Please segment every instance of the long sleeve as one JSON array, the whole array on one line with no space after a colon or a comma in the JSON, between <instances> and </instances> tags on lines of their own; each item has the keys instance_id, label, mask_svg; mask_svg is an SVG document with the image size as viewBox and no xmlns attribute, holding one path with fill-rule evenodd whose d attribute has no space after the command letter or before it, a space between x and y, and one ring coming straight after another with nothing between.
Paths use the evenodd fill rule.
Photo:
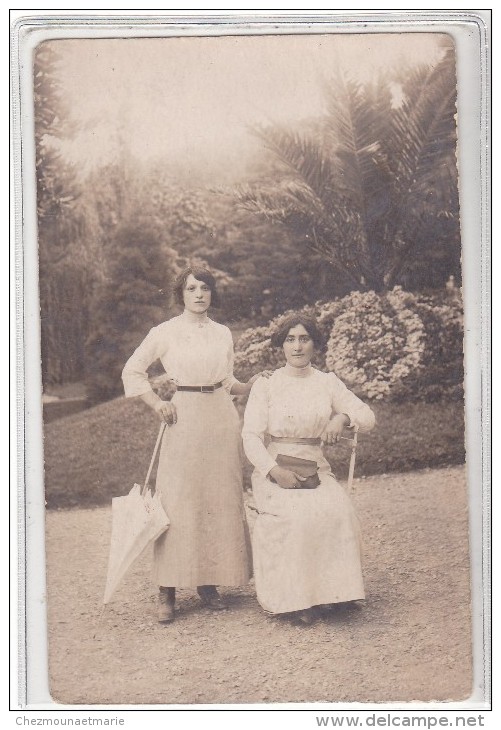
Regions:
<instances>
[{"instance_id":1,"label":"long sleeve","mask_svg":"<svg viewBox=\"0 0 501 730\"><path fill-rule=\"evenodd\" d=\"M134 397L142 395L152 390L151 386L148 379L147 369L160 355L159 346L158 327L153 327L143 341L134 352L125 365L122 372L122 378L126 397Z\"/></svg>"},{"instance_id":2,"label":"long sleeve","mask_svg":"<svg viewBox=\"0 0 501 730\"><path fill-rule=\"evenodd\" d=\"M226 377L222 380L223 386L230 395L232 386L238 381L234 376L233 372L234 358L234 349L232 336L230 331L228 328L228 341L226 357L227 357L227 373Z\"/></svg>"},{"instance_id":3,"label":"long sleeve","mask_svg":"<svg viewBox=\"0 0 501 730\"><path fill-rule=\"evenodd\" d=\"M375 426L375 416L371 408L362 401L344 385L344 384L334 373L330 373L329 377L332 390L332 404L333 410L337 413L345 413L350 419L350 426L358 426L361 432L365 432L369 431Z\"/></svg>"},{"instance_id":4,"label":"long sleeve","mask_svg":"<svg viewBox=\"0 0 501 730\"><path fill-rule=\"evenodd\" d=\"M268 425L268 394L269 380L260 377L254 384L250 393L244 415L244 424L242 434L244 450L249 460L259 472L266 476L273 467L277 465L275 460L269 454L264 444L264 438Z\"/></svg>"}]
</instances>

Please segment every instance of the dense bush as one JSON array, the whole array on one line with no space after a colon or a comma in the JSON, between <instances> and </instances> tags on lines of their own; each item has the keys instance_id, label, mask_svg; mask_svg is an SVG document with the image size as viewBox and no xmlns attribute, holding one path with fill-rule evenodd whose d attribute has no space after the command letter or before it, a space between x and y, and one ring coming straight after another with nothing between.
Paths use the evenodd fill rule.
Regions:
<instances>
[{"instance_id":1,"label":"dense bush","mask_svg":"<svg viewBox=\"0 0 501 730\"><path fill-rule=\"evenodd\" d=\"M121 371L126 361L148 332L150 328L158 324L169 316L167 291L171 284L175 273L173 256L162 237L161 232L153 223L139 219L123 223L118 229L110 246L109 276L96 292L91 309L91 334L86 341L86 386L89 399L94 403L112 398L123 393Z\"/></svg>"},{"instance_id":2,"label":"dense bush","mask_svg":"<svg viewBox=\"0 0 501 730\"><path fill-rule=\"evenodd\" d=\"M306 307L302 311L314 315L327 340L327 353L317 355L315 365L321 369L335 372L345 383L362 397L367 399L414 400L436 400L442 397L462 397L463 363L463 338L461 301L457 291L444 291L427 295L405 292L398 286L384 294L354 292L341 299ZM288 312L272 320L267 326L246 330L238 341L235 362L236 375L245 378L260 369L278 367L285 362L281 351L270 347L270 335Z\"/></svg>"}]
</instances>

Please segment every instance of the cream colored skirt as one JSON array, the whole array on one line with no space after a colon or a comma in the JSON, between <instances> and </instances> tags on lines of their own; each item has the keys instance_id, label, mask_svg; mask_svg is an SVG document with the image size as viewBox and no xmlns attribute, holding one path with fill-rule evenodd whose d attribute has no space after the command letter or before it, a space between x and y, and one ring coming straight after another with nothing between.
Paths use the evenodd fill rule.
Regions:
<instances>
[{"instance_id":1,"label":"cream colored skirt","mask_svg":"<svg viewBox=\"0 0 501 730\"><path fill-rule=\"evenodd\" d=\"M162 502L171 522L170 527L155 543L153 578L158 585L192 588L202 585L220 585L235 586L247 583L252 573L250 539L244 510L242 487L242 456L239 418L230 396L221 388L212 393L177 392L174 396L178 419L176 425L166 429L162 443L156 484L161 494Z\"/></svg>"},{"instance_id":2,"label":"cream colored skirt","mask_svg":"<svg viewBox=\"0 0 501 730\"><path fill-rule=\"evenodd\" d=\"M365 598L361 564L361 546L359 522L348 494L330 473L320 473L321 485L313 490L285 490L256 472L253 476L253 494L259 512L253 532L253 552L256 589L258 601L265 610L272 613L284 613L301 610L318 605L361 599Z\"/></svg>"}]
</instances>

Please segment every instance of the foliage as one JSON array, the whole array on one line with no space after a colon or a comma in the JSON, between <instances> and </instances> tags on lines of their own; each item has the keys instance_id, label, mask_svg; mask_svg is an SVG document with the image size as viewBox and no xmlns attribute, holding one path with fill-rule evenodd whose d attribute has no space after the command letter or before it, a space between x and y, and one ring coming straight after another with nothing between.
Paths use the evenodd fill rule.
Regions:
<instances>
[{"instance_id":1,"label":"foliage","mask_svg":"<svg viewBox=\"0 0 501 730\"><path fill-rule=\"evenodd\" d=\"M272 316L288 307L300 307L322 295L343 294L349 290L336 273L325 266L321 258L313 253L305 257L300 244L293 233L271 222L258 219L249 212L239 209L226 190L179 188L166 180L164 190L151 196L155 212L160 218L172 245L180 254L180 261L197 258L206 262L215 273L221 293L222 306L215 316L227 322L249 317L264 323Z\"/></svg>"},{"instance_id":2,"label":"foliage","mask_svg":"<svg viewBox=\"0 0 501 730\"><path fill-rule=\"evenodd\" d=\"M225 188L215 189L174 177L166 165L136 166L134 173L120 174L119 180L128 180L128 190L135 188L135 197L140 200L142 213L160 223L171 247L178 252L178 268L195 259L203 261L214 271L221 292L222 308L214 315L225 321L233 321L248 317L263 321L287 307L298 307L321 296L346 293L349 289L336 273L325 266L322 258L312 253L305 259L301 243L293 233L267 220L258 220L256 216L236 206L232 190ZM264 168L271 173L273 169L266 158L260 170L248 171L257 182L262 177ZM117 206L111 202L105 209L113 209Z\"/></svg>"},{"instance_id":3,"label":"foliage","mask_svg":"<svg viewBox=\"0 0 501 730\"><path fill-rule=\"evenodd\" d=\"M257 132L276 155L258 159L248 174L252 195L240 198L250 210L238 207L232 194L202 186L189 171L162 163L142 164L128 153L119 129L115 160L82 178L64 160L62 144L75 128L58 82L59 60L55 43L41 43L35 51L35 123L39 230L43 385L80 379L84 368L94 368L93 352L105 315L115 322L114 340L136 344L137 337L123 328L128 320L111 309L124 306L111 290L116 273L119 239L131 220L145 221L146 239L135 230L138 260L153 238L159 238L173 273L194 260L205 262L214 270L222 295L222 310L213 314L224 323L248 317L261 326L285 309L300 308L319 299L332 300L360 288L382 289L394 278L413 288L439 285L451 273L460 277L454 110L454 60L448 52L437 68L398 73L374 86L339 79L328 93L329 115L296 130L262 129ZM139 302L139 319L157 321L157 302ZM430 389L437 379L431 359L428 369ZM93 371L89 378L95 383L107 375ZM402 102L396 105L394 88L398 89ZM86 358L82 349L91 331ZM116 392L105 387L98 397ZM108 362L100 351L101 367ZM430 314L427 327L436 322Z\"/></svg>"},{"instance_id":4,"label":"foliage","mask_svg":"<svg viewBox=\"0 0 501 730\"><path fill-rule=\"evenodd\" d=\"M383 398L398 401L409 400L434 400L447 397L462 398L463 353L462 308L458 292L443 292L426 295L419 295L403 291L399 286L390 291L382 294L354 292L341 299L306 307L302 311L314 315L327 341L326 355L318 354L315 363L319 368L334 372L352 389L363 398L379 400ZM270 347L271 334L288 312L263 327L251 328L244 332L238 342L235 360L235 372L245 379L260 369L275 368L285 362L281 352Z\"/></svg>"},{"instance_id":5,"label":"foliage","mask_svg":"<svg viewBox=\"0 0 501 730\"><path fill-rule=\"evenodd\" d=\"M61 155L57 147L57 142L66 136L71 127L68 110L65 105L57 74L59 57L52 43L42 43L37 47L34 58L34 98L37 194L37 203L38 215L43 219L71 209L73 203L78 196L78 190L73 176L69 167L63 163Z\"/></svg>"},{"instance_id":6,"label":"foliage","mask_svg":"<svg viewBox=\"0 0 501 730\"><path fill-rule=\"evenodd\" d=\"M50 384L61 383L81 379L84 375L84 346L88 331L88 294L89 278L84 268L79 267L72 259L52 268L51 272L40 278L41 321L41 349L42 375L45 388Z\"/></svg>"},{"instance_id":7,"label":"foliage","mask_svg":"<svg viewBox=\"0 0 501 730\"><path fill-rule=\"evenodd\" d=\"M122 392L121 372L125 362L146 335L149 329L167 318L168 300L164 291L169 289L174 274L173 253L165 244L161 231L148 220L134 218L118 227L110 244L110 260L107 279L99 286L93 301L91 311L91 333L86 344L86 381L88 396L94 402L111 398Z\"/></svg>"},{"instance_id":8,"label":"foliage","mask_svg":"<svg viewBox=\"0 0 501 730\"><path fill-rule=\"evenodd\" d=\"M143 484L158 429L158 418L140 399L119 398L53 422L46 425L44 442L45 458L45 496L49 509L108 504L114 496L126 494L135 482ZM360 435L355 477L464 463L464 418L462 402L431 404L408 404L404 407L393 403L377 402L374 407L378 424L372 433ZM335 474L341 479L345 480L348 457L343 447L326 451ZM245 487L250 488L250 466L246 461L245 472Z\"/></svg>"},{"instance_id":9,"label":"foliage","mask_svg":"<svg viewBox=\"0 0 501 730\"><path fill-rule=\"evenodd\" d=\"M78 260L80 266L88 261L82 241L86 235L86 216L80 205L82 189L74 167L66 161L60 150L60 143L74 132L75 126L66 104L63 91L58 80L60 58L52 42L44 42L37 47L34 57L33 77L34 81L35 150L36 156L37 206L39 238L40 263L45 273L60 263Z\"/></svg>"},{"instance_id":10,"label":"foliage","mask_svg":"<svg viewBox=\"0 0 501 730\"><path fill-rule=\"evenodd\" d=\"M325 265L321 257L312 252L305 258L301 241L294 232L236 207L234 201L222 195L212 203L213 214L217 216L214 236L204 256L210 264L224 269L231 277L231 283L224 292L223 313L226 319L233 320L250 317L263 324L271 317L287 308L298 308L322 296L341 295L350 290L338 274Z\"/></svg>"},{"instance_id":11,"label":"foliage","mask_svg":"<svg viewBox=\"0 0 501 730\"><path fill-rule=\"evenodd\" d=\"M72 132L73 126L57 79L59 59L52 43L42 43L36 48L34 64L34 97L36 168L40 289L42 367L42 375L44 386L82 377L83 343L87 334L87 316L91 256L83 242L88 236L88 221L80 203L81 189L74 169L64 161L59 149L59 142Z\"/></svg>"},{"instance_id":12,"label":"foliage","mask_svg":"<svg viewBox=\"0 0 501 730\"><path fill-rule=\"evenodd\" d=\"M258 186L242 186L237 197L245 208L280 224L302 237L304 247L314 251L351 282L353 288L380 291L401 282L410 286L426 277L426 286L442 286L450 274L459 274L459 214L455 155L456 133L455 125L456 97L455 63L452 49L447 49L436 67L421 67L411 72L399 72L372 83L361 84L338 74L327 89L328 114L322 129L314 128L308 133L278 126L259 127L254 131L284 167L281 176ZM428 253L433 254L434 268L429 268ZM395 88L401 91L401 100L396 101Z\"/></svg>"}]
</instances>

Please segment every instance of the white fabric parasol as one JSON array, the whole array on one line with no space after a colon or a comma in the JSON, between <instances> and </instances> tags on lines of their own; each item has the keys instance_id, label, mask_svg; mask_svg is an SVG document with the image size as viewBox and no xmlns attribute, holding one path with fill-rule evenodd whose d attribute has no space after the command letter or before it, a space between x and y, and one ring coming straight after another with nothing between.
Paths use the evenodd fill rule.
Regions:
<instances>
[{"instance_id":1,"label":"white fabric parasol","mask_svg":"<svg viewBox=\"0 0 501 730\"><path fill-rule=\"evenodd\" d=\"M166 424L162 422L144 486L135 483L128 495L112 498L112 529L107 578L103 601L104 605L109 603L120 582L129 568L151 542L158 538L168 527L170 523L167 515L162 505L159 494L151 492L147 485Z\"/></svg>"}]
</instances>

